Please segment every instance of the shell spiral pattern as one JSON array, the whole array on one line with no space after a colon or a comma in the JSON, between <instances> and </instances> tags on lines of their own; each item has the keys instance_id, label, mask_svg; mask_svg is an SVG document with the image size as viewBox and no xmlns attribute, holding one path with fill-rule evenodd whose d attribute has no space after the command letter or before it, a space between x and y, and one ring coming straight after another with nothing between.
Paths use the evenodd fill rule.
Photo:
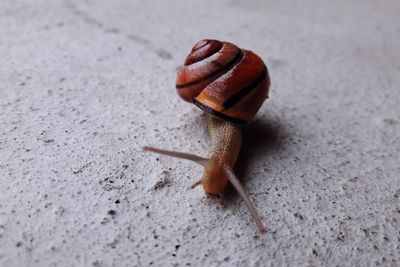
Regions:
<instances>
[{"instance_id":1,"label":"shell spiral pattern","mask_svg":"<svg viewBox=\"0 0 400 267\"><path fill-rule=\"evenodd\" d=\"M267 68L262 59L252 52L247 50L241 49L231 43L214 40L201 40L195 44L190 53L185 60L183 69L177 73L176 85L177 91L180 97L186 101L191 102L206 112L221 119L238 124L245 124L252 119L257 112L268 95L270 80Z\"/></svg>"}]
</instances>

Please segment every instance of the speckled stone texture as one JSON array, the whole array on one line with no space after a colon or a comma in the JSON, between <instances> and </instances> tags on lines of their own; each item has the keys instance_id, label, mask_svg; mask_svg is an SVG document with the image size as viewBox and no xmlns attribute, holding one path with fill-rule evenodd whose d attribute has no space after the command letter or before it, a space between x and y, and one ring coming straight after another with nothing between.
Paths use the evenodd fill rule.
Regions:
<instances>
[{"instance_id":1,"label":"speckled stone texture","mask_svg":"<svg viewBox=\"0 0 400 267\"><path fill-rule=\"evenodd\" d=\"M243 0L201 1L151 1L3 0L0 4L0 266L242 266L400 266L400 42L400 2L396 0L282 1ZM233 190L229 188L224 207L214 198L206 197L201 188L190 190L189 186L201 176L202 169L193 163L143 153L140 146L149 145L207 155L209 142L203 112L179 99L174 88L175 74L192 45L201 38L214 38L233 42L260 55L268 65L272 82L270 97L251 124L245 130L244 143L237 171L269 230L268 235L260 236L243 202Z\"/></svg>"}]
</instances>

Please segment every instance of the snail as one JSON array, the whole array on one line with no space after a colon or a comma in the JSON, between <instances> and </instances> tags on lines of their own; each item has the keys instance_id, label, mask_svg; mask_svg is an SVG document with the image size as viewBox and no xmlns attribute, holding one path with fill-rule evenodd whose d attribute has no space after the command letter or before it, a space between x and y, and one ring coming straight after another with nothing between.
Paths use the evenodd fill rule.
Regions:
<instances>
[{"instance_id":1,"label":"snail","mask_svg":"<svg viewBox=\"0 0 400 267\"><path fill-rule=\"evenodd\" d=\"M244 201L261 233L267 232L251 200L233 171L234 166L240 151L243 126L249 122L257 112L268 95L270 80L267 68L262 59L252 52L242 49L231 43L214 40L201 40L195 44L184 63L184 67L178 72L176 82L176 89L179 96L184 100L193 104L208 114L208 129L211 140L211 147L209 157L205 158L191 154L166 150L145 146L142 150L188 160L198 163L205 168L201 179L193 184L191 188L201 185L207 194L222 196L228 181L232 184Z\"/></svg>"}]
</instances>

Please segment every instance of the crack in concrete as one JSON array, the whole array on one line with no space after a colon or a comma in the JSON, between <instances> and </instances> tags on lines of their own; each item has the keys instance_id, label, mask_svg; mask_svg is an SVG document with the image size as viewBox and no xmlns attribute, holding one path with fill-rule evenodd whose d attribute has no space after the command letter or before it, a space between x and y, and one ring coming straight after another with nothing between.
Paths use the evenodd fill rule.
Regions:
<instances>
[{"instance_id":1,"label":"crack in concrete","mask_svg":"<svg viewBox=\"0 0 400 267\"><path fill-rule=\"evenodd\" d=\"M116 28L110 27L105 26L102 22L94 18L84 11L76 7L71 0L65 0L64 5L71 13L81 19L83 22L92 27L94 27L108 34L123 34L128 39L142 46L151 51L155 54L161 59L168 60L172 59L172 55L166 50L162 48L158 48L153 45L149 40L142 37L134 33L127 34Z\"/></svg>"},{"instance_id":2,"label":"crack in concrete","mask_svg":"<svg viewBox=\"0 0 400 267\"><path fill-rule=\"evenodd\" d=\"M86 164L79 168L78 170L72 172L75 174L78 174L83 172L83 170L90 166L93 162L90 162Z\"/></svg>"}]
</instances>

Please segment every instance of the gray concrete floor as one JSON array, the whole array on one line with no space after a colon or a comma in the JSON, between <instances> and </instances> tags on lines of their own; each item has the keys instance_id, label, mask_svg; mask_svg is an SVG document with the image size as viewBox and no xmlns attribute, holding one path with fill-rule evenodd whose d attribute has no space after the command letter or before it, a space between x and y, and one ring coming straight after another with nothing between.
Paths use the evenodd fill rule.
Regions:
<instances>
[{"instance_id":1,"label":"gray concrete floor","mask_svg":"<svg viewBox=\"0 0 400 267\"><path fill-rule=\"evenodd\" d=\"M400 266L400 87L400 1L387 1L285 1L238 0L208 1L135 1L22 0L0 1L0 266L345 266ZM230 41L254 51L264 58L269 68L272 81L270 97L252 123L245 130L244 146L239 161L238 173L270 232L260 237L241 199L231 190L223 207L217 199L206 197L201 188L190 190L189 186L200 177L202 169L192 163L141 153L141 146L150 145L207 155L209 143L203 113L179 99L174 88L176 71L193 44L204 37Z\"/></svg>"}]
</instances>

